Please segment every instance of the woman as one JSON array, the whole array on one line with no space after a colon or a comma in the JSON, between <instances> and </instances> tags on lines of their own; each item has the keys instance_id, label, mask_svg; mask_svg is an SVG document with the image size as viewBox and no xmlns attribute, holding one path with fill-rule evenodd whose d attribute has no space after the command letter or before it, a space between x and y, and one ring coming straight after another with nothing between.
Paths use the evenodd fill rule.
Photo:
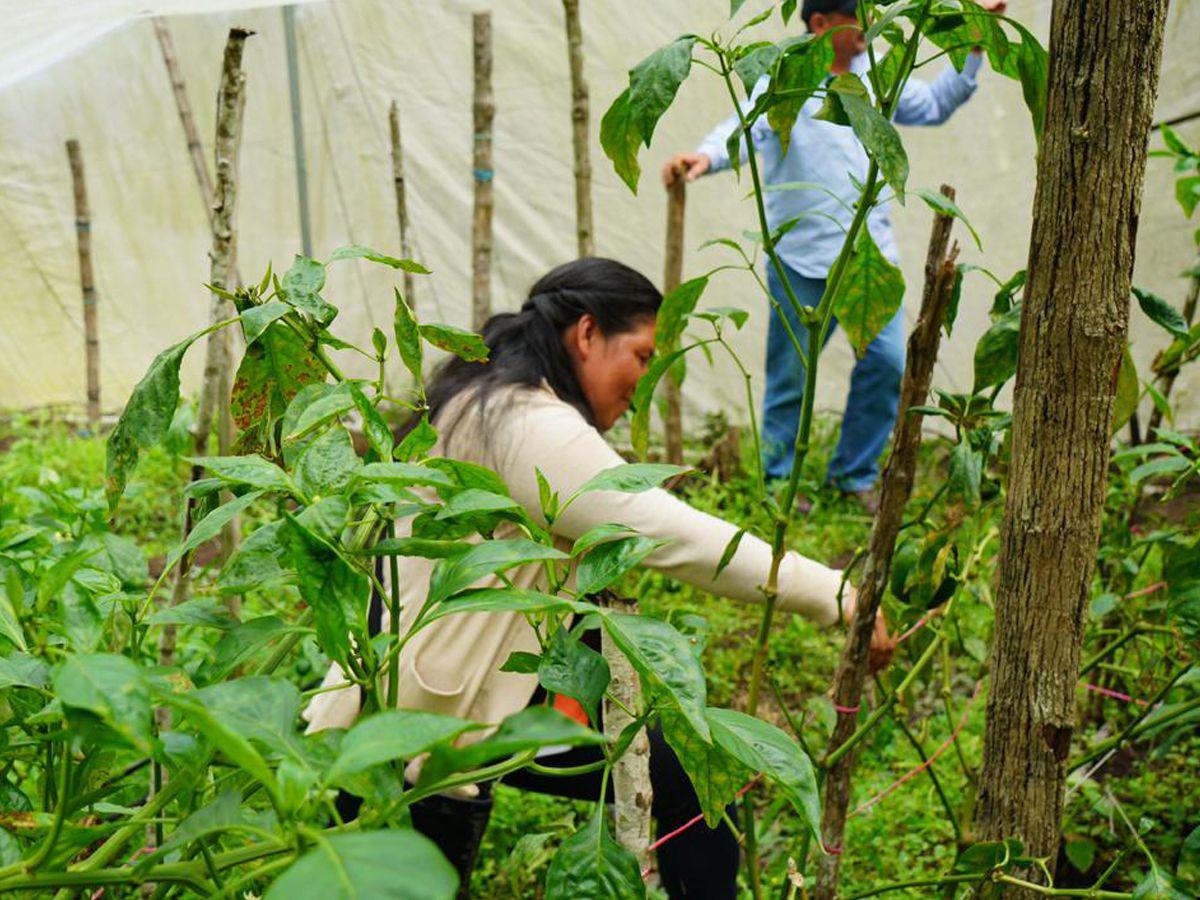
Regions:
<instances>
[{"instance_id":1,"label":"woman","mask_svg":"<svg viewBox=\"0 0 1200 900\"><path fill-rule=\"evenodd\" d=\"M625 462L600 436L625 413L635 388L653 355L655 322L662 295L645 277L619 262L587 257L558 267L536 282L520 311L493 316L482 329L491 357L486 366L451 358L435 374L427 392L432 419L440 434L435 453L495 469L527 512L543 525L537 471L563 499L598 472ZM494 723L544 697L534 675L498 671L513 651L540 652L536 634L518 613L470 613L444 617L414 636L400 658L399 706ZM759 603L772 558L768 545L747 535L719 576L713 573L737 527L696 510L662 489L642 493L591 492L578 497L552 525L555 542L565 550L585 531L602 523L618 523L666 543L647 558L645 564L708 592L749 603ZM735 897L738 857L737 841L724 825L710 831L701 824L661 848L657 857L663 883L671 897ZM492 801L486 785L476 797L434 797L413 806L414 824L436 841L467 880ZM791 552L779 567L779 607L828 626L837 620L841 573ZM688 779L659 732L652 730L650 767L658 832L662 834L693 817L700 807ZM356 688L319 694L306 713L311 729L350 726L359 709ZM598 795L600 773L561 779L519 772L505 778L507 783L590 800ZM433 562L422 559L401 559L402 633L425 599ZM509 570L505 578L517 587L545 587L540 563ZM540 760L543 764L573 766L589 759L582 750ZM886 647L887 635L880 622L876 645ZM335 669L325 681L331 686L344 679ZM847 591L845 614L852 612L852 591ZM500 584L494 576L479 586Z\"/></svg>"}]
</instances>

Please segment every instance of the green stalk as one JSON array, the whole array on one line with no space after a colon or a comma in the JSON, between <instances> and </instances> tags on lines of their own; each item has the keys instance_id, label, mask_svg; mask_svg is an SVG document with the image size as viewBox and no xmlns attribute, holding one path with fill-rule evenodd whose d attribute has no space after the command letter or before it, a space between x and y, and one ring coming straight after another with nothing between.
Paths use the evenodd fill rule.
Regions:
<instances>
[{"instance_id":1,"label":"green stalk","mask_svg":"<svg viewBox=\"0 0 1200 900\"><path fill-rule=\"evenodd\" d=\"M1072 772L1088 764L1143 730L1138 728L1178 680L1191 667L1187 662L1177 667L1172 673L1167 682L1146 705L1138 715L1117 735L1096 745L1079 757L1068 764L1068 772ZM1200 708L1200 697L1197 697L1151 723L1149 727L1156 727L1173 721L1193 709Z\"/></svg>"},{"instance_id":2,"label":"green stalk","mask_svg":"<svg viewBox=\"0 0 1200 900\"><path fill-rule=\"evenodd\" d=\"M389 631L394 646L399 646L400 626L400 604L398 558L394 555L388 556L390 583L390 610ZM386 708L391 709L396 707L398 699L399 661L399 653L390 654L388 666ZM395 524L389 521L387 528L387 536L395 538Z\"/></svg>"},{"instance_id":3,"label":"green stalk","mask_svg":"<svg viewBox=\"0 0 1200 900\"><path fill-rule=\"evenodd\" d=\"M71 774L71 758L69 746L64 744L61 753L61 760L58 794L53 822L49 832L33 856L27 861L18 862L0 869L0 879L17 872L33 873L44 864L52 852L60 837L65 818L68 802L69 786Z\"/></svg>"}]
</instances>

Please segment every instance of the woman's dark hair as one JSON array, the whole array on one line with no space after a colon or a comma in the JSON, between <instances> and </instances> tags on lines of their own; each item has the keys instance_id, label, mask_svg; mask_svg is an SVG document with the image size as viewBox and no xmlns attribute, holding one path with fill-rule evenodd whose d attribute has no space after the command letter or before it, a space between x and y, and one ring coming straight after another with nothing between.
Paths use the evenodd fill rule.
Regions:
<instances>
[{"instance_id":1,"label":"woman's dark hair","mask_svg":"<svg viewBox=\"0 0 1200 900\"><path fill-rule=\"evenodd\" d=\"M591 314L604 336L621 334L656 316L663 295L645 276L622 263L605 258L587 257L557 266L534 284L519 312L494 314L484 325L481 334L489 350L489 362L482 364L451 357L436 369L426 389L430 418L435 420L453 398L472 390L471 403L479 404L482 412L498 388L511 385L539 386L545 381L559 398L575 407L589 423L596 424L563 340L564 332L586 314ZM440 422L439 427L445 438L456 423Z\"/></svg>"}]
</instances>

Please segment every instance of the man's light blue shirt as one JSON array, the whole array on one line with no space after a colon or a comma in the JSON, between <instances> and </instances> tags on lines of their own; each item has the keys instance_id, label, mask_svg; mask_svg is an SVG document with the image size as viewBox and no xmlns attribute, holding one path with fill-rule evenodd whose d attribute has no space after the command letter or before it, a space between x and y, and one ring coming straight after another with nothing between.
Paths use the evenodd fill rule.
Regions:
<instances>
[{"instance_id":1,"label":"man's light blue shirt","mask_svg":"<svg viewBox=\"0 0 1200 900\"><path fill-rule=\"evenodd\" d=\"M792 218L803 217L782 238L777 248L783 261L792 269L808 278L825 278L841 249L859 192L851 179L864 182L870 160L852 128L813 118L822 105L822 98L810 98L797 115L786 156L781 153L781 143L762 115L751 128L765 186L801 182L821 186L793 190L769 191L765 194L766 215L772 230ZM976 91L976 74L983 60L979 54L971 53L961 73L949 66L932 82L909 80L895 108L894 122L907 125L935 125L943 122ZM731 167L726 142L737 126L737 116L730 116L707 136L696 151L711 158L711 173ZM877 205L868 218L868 228L884 255L895 264L899 259L887 202ZM867 81L868 58L864 52L853 59L850 70ZM755 96L765 87L765 79L755 88Z\"/></svg>"}]
</instances>

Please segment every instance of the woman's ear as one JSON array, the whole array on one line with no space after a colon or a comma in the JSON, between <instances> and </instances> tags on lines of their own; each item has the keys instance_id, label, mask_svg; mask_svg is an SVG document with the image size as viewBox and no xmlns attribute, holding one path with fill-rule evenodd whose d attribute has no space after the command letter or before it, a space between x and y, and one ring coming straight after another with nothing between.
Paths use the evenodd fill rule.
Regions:
<instances>
[{"instance_id":1,"label":"woman's ear","mask_svg":"<svg viewBox=\"0 0 1200 900\"><path fill-rule=\"evenodd\" d=\"M586 361L594 352L597 340L600 335L599 326L594 316L586 312L571 328L568 332L568 340L574 353L580 361Z\"/></svg>"}]
</instances>

